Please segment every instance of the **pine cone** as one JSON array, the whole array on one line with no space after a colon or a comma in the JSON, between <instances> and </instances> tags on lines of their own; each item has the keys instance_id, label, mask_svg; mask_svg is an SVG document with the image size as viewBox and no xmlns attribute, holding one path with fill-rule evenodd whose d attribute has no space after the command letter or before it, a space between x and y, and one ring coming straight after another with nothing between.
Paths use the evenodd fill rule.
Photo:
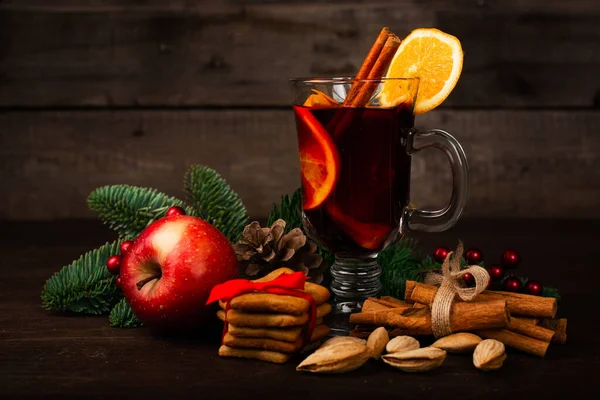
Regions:
<instances>
[{"instance_id":1,"label":"pine cone","mask_svg":"<svg viewBox=\"0 0 600 400\"><path fill-rule=\"evenodd\" d=\"M284 235L286 222L280 219L273 223L270 228L261 228L259 223L255 221L245 227L241 238L234 246L238 261L245 267L245 274L255 278L263 276L276 269L285 266L296 271L302 271L316 283L320 283L323 278L323 272L327 266L323 259L317 252L317 245L306 237L300 228L296 228Z\"/></svg>"}]
</instances>

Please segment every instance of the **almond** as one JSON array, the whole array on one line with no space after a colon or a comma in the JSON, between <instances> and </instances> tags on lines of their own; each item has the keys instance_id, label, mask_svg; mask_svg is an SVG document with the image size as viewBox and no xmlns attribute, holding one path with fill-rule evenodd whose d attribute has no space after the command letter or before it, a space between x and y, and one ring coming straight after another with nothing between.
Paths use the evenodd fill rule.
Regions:
<instances>
[{"instance_id":1,"label":"almond","mask_svg":"<svg viewBox=\"0 0 600 400\"><path fill-rule=\"evenodd\" d=\"M501 368L506 357L505 347L502 342L492 339L486 339L479 343L475 349L473 356L473 362L476 368L485 371L495 370Z\"/></svg>"},{"instance_id":2,"label":"almond","mask_svg":"<svg viewBox=\"0 0 600 400\"><path fill-rule=\"evenodd\" d=\"M321 348L324 347L340 343L357 343L366 346L366 340L364 339L359 338L350 336L336 336L329 339L320 346Z\"/></svg>"},{"instance_id":3,"label":"almond","mask_svg":"<svg viewBox=\"0 0 600 400\"><path fill-rule=\"evenodd\" d=\"M379 327L372 332L368 337L366 346L370 349L371 353L371 357L375 359L379 359L389 341L389 335L387 331L384 327Z\"/></svg>"},{"instance_id":4,"label":"almond","mask_svg":"<svg viewBox=\"0 0 600 400\"><path fill-rule=\"evenodd\" d=\"M437 348L427 347L400 353L393 353L382 356L384 362L394 367L406 372L425 372L441 366L445 359L446 355L445 351Z\"/></svg>"},{"instance_id":5,"label":"almond","mask_svg":"<svg viewBox=\"0 0 600 400\"><path fill-rule=\"evenodd\" d=\"M309 356L297 366L296 370L315 373L342 373L351 371L360 367L369 359L371 352L366 345L364 340L351 337L335 337L325 342L322 346Z\"/></svg>"},{"instance_id":6,"label":"almond","mask_svg":"<svg viewBox=\"0 0 600 400\"><path fill-rule=\"evenodd\" d=\"M431 347L439 348L446 351L450 353L462 353L466 352L473 351L482 340L479 336L471 333L455 333L441 338L432 344Z\"/></svg>"},{"instance_id":7,"label":"almond","mask_svg":"<svg viewBox=\"0 0 600 400\"><path fill-rule=\"evenodd\" d=\"M398 353L418 349L420 346L419 342L414 338L410 336L397 336L389 341L386 346L387 353Z\"/></svg>"}]
</instances>

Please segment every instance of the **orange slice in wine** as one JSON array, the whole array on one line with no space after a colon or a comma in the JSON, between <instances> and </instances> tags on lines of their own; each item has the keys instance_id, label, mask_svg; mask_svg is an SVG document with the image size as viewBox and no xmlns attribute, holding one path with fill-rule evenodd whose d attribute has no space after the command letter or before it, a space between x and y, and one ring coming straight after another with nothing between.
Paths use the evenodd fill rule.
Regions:
<instances>
[{"instance_id":1,"label":"orange slice in wine","mask_svg":"<svg viewBox=\"0 0 600 400\"><path fill-rule=\"evenodd\" d=\"M317 208L327 199L334 189L339 175L340 165L340 158L335 144L324 127L312 114L308 108L295 107L295 111L298 122L298 132L301 174L303 193L303 209L308 210Z\"/></svg>"},{"instance_id":2,"label":"orange slice in wine","mask_svg":"<svg viewBox=\"0 0 600 400\"><path fill-rule=\"evenodd\" d=\"M306 100L303 105L307 107L315 107L319 108L332 107L336 107L340 104L331 97L320 91L312 88L312 93Z\"/></svg>"},{"instance_id":3,"label":"orange slice in wine","mask_svg":"<svg viewBox=\"0 0 600 400\"><path fill-rule=\"evenodd\" d=\"M364 248L372 250L380 250L392 229L389 225L385 224L369 223L358 221L343 213L343 212L334 202L328 202L326 208L330 216L333 220L355 243Z\"/></svg>"}]
</instances>

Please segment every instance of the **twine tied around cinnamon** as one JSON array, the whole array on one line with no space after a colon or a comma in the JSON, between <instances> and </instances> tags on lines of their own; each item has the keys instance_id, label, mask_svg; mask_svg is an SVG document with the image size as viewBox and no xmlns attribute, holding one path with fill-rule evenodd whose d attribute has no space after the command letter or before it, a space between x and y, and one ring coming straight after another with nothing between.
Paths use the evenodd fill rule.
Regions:
<instances>
[{"instance_id":1,"label":"twine tied around cinnamon","mask_svg":"<svg viewBox=\"0 0 600 400\"><path fill-rule=\"evenodd\" d=\"M450 326L450 314L452 305L457 295L464 301L470 301L487 288L490 278L489 274L486 269L476 265L469 266L461 270L460 262L463 254L463 245L460 241L455 252L449 252L442 265L442 273L431 272L426 275L424 281L427 284L440 286L435 297L431 307L431 321L433 334L437 338L446 336L452 333ZM475 282L475 287L467 287L463 277L469 272L474 278Z\"/></svg>"}]
</instances>

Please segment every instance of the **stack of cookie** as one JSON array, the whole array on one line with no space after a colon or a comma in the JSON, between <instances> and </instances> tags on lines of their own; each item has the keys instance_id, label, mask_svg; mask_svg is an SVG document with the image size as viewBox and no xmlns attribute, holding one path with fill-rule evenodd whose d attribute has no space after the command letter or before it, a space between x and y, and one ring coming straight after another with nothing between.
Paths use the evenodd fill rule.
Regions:
<instances>
[{"instance_id":1,"label":"stack of cookie","mask_svg":"<svg viewBox=\"0 0 600 400\"><path fill-rule=\"evenodd\" d=\"M228 331L223 338L223 343L219 350L219 356L250 358L279 363L285 363L291 355L300 351L307 346L317 346L322 339L329 335L330 331L329 327L323 323L323 317L331 312L331 307L327 302L330 296L329 290L322 286L310 282L306 282L304 291L314 299L317 306L316 323L308 345L305 342L305 333L310 320L310 305L308 301L299 297L258 292L243 294L232 299L230 303L230 309L227 314ZM268 275L255 281L262 282L273 280L282 274L295 272L287 268L279 268ZM216 314L221 320L225 320L225 303L220 301L221 310Z\"/></svg>"}]
</instances>

